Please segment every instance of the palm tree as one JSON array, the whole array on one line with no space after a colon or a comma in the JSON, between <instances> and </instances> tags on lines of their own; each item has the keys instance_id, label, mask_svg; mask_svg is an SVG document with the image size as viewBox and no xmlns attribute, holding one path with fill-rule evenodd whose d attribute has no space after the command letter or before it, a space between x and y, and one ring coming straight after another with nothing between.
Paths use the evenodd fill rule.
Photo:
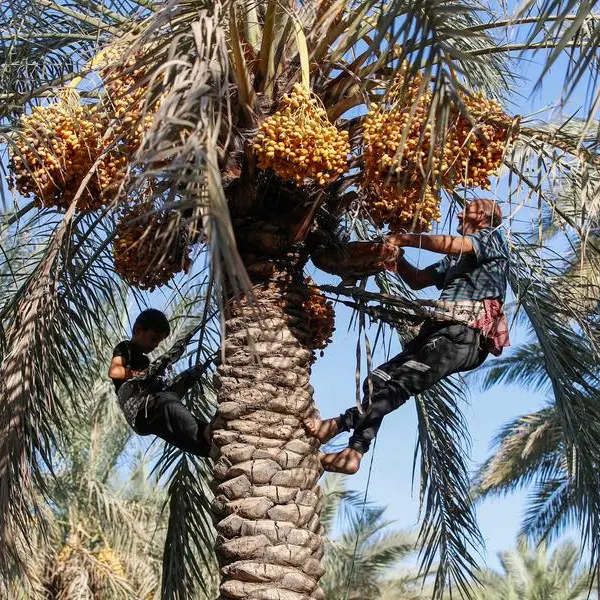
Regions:
<instances>
[{"instance_id":1,"label":"palm tree","mask_svg":"<svg viewBox=\"0 0 600 600\"><path fill-rule=\"evenodd\" d=\"M598 38L597 21L585 3L529 2L508 20L472 5L439 0L278 3L128 0L103 3L10 0L0 16L2 129L18 188L46 206L42 210L18 196L3 218L4 239L24 230L39 248L16 270L3 252L1 256L12 279L0 313L5 332L0 379L0 547L5 558L18 531L24 534L37 503L32 482L43 475L52 448L65 433L62 402L54 390L58 378L74 389L81 384L82 356L98 341L97 316L122 294L109 247L116 236L117 270L138 282L150 265L178 272L188 267L184 242L196 242L194 271L173 281L197 292L187 310L203 319L198 344L207 357L218 345L221 350L215 378L219 408L215 431L215 513L222 598L321 598L316 565L324 554L317 445L304 434L300 421L315 412L309 380L313 350L324 345L331 332L330 314L321 295L303 279L309 255L324 268L346 274L339 247L329 245L338 223L347 218L354 235L370 239L381 233L373 220L378 209L366 180L362 124L371 101L384 107L370 112L373 119L386 118L388 101L414 94L404 114L420 114L410 152L418 153L426 137L431 151L409 165L413 205L403 225L424 225L446 172L461 181L458 172L435 161L454 119L460 119L467 139L484 151L483 135L469 135L473 123L482 128L473 91L508 100L515 85L508 54L516 49L549 50L547 68L566 50L571 55L564 86L567 97L585 72ZM460 408L461 386L447 381L418 400L424 573L438 563L434 596L440 598L446 583L467 593L480 537L471 504L465 448L469 440ZM574 313L546 282L554 264L537 257L538 247L515 241L512 284L552 367L553 384L565 394L557 406L577 476L577 493L589 503L583 526L594 533L600 520L600 490L596 465L600 436L571 383L583 378L575 353L592 338L589 320ZM487 125L512 145L502 159L508 170L542 203L553 203L546 171L550 165L568 177L597 166L596 135L586 119L550 124L513 120L497 112ZM186 457L165 455L170 507L162 590L164 598L190 597L203 572L197 554L212 534L201 511L205 496ZM322 135L318 148L328 145L321 172L303 159L291 166L278 153L298 158L283 140L266 144L286 122L290 139L295 128L282 119L297 103ZM393 323L414 316L414 299L394 276L379 274L375 282L386 295L345 288L343 297L358 309L363 324L368 301L383 303L387 311L376 315ZM519 27L520 45L497 44L496 33ZM34 162L42 160L52 168L27 188ZM55 149L68 146L81 160L62 165ZM51 112L31 110L65 86ZM49 115L66 127L48 134L39 115ZM126 253L145 244L149 248L141 266ZM448 191L449 213L468 193ZM352 157L349 171L341 158L348 146ZM585 240L586 221L573 232ZM314 141L315 130L307 126L302 132ZM27 137L27 127L46 134Z\"/></svg>"},{"instance_id":2,"label":"palm tree","mask_svg":"<svg viewBox=\"0 0 600 600\"><path fill-rule=\"evenodd\" d=\"M555 539L567 528L578 520L580 508L575 492L575 483L569 473L568 455L556 409L551 404L536 412L518 417L503 427L495 440L496 450L479 469L475 479L475 495L480 499L492 495L505 494L524 487L532 487L527 503L526 512L520 533L537 542Z\"/></svg>"},{"instance_id":3,"label":"palm tree","mask_svg":"<svg viewBox=\"0 0 600 600\"><path fill-rule=\"evenodd\" d=\"M501 552L499 556L502 569L501 574L490 569L481 574L482 589L477 592L477 598L484 600L582 600L590 597L591 578L588 570L579 567L580 555L575 545L570 542L561 542L549 557L545 544L533 550L521 539L516 550Z\"/></svg>"},{"instance_id":4,"label":"palm tree","mask_svg":"<svg viewBox=\"0 0 600 600\"><path fill-rule=\"evenodd\" d=\"M416 551L416 537L408 531L390 531L390 523L383 519L385 509L374 505L361 494L347 490L345 477L328 475L322 484L324 501L322 519L326 537L323 565L325 570L320 584L327 600L347 599L356 600L371 598L394 600L423 600L431 595L421 588L420 573L414 568L403 568L397 563L408 558ZM345 525L341 531L335 532L342 521Z\"/></svg>"}]
</instances>

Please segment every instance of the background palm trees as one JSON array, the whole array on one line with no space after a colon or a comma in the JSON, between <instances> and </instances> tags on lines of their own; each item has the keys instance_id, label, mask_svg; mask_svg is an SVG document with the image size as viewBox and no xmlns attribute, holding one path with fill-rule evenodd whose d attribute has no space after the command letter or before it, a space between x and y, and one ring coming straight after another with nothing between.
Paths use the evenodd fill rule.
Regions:
<instances>
[{"instance_id":1,"label":"background palm trees","mask_svg":"<svg viewBox=\"0 0 600 600\"><path fill-rule=\"evenodd\" d=\"M369 598L378 598L390 600L421 600L430 597L431 591L421 586L421 578L416 567L404 566L399 561L415 560L416 538L412 532L393 530L384 518L385 508L373 505L364 495L347 489L347 479L334 475L328 475L323 484L325 502L322 517L326 538L324 564L325 572L321 581L326 600L345 598L357 600Z\"/></svg>"},{"instance_id":2,"label":"background palm trees","mask_svg":"<svg viewBox=\"0 0 600 600\"><path fill-rule=\"evenodd\" d=\"M499 556L502 571L498 572L491 570L484 571L481 576L482 589L478 591L476 597L482 600L582 600L589 597L592 579L585 567L581 565L578 548L572 543L567 541L561 543L550 553L545 545L533 549L522 539L515 550L501 552Z\"/></svg>"}]
</instances>

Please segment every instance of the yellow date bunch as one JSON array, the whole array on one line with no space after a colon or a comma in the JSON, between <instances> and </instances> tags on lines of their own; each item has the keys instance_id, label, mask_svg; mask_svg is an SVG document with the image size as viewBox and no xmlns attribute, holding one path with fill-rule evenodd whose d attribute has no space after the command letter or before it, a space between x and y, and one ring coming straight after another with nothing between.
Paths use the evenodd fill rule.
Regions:
<instances>
[{"instance_id":1,"label":"yellow date bunch","mask_svg":"<svg viewBox=\"0 0 600 600\"><path fill-rule=\"evenodd\" d=\"M131 158L140 145L144 133L151 126L159 101L146 105L147 87L142 81L144 69L135 68L137 57L133 55L121 62L125 49L121 46L103 50L92 62L93 68L98 68L103 82L103 93L100 101L93 105L82 103L78 93L73 87L61 90L54 101L46 105L37 107L21 118L21 131L12 148L9 165L12 181L18 192L27 197L33 197L38 205L66 209L76 196L82 182L86 181L85 188L78 200L77 209L86 212L96 210L113 198L122 182Z\"/></svg>"},{"instance_id":2,"label":"yellow date bunch","mask_svg":"<svg viewBox=\"0 0 600 600\"><path fill-rule=\"evenodd\" d=\"M417 74L405 87L403 78L399 78L391 90L386 104L372 104L363 122L363 184L370 216L378 226L389 225L390 229L405 228L414 231L427 231L431 229L432 222L440 218L439 197L429 185L424 185L419 168L429 150L430 137L427 123L430 94L423 86L423 79ZM416 102L420 93L421 101Z\"/></svg>"},{"instance_id":3,"label":"yellow date bunch","mask_svg":"<svg viewBox=\"0 0 600 600\"><path fill-rule=\"evenodd\" d=\"M326 299L317 289L312 279L308 278L305 281L308 287L308 296L304 301L302 307L305 314L308 320L308 325L312 342L312 348L316 350L322 350L331 342L335 326L335 314L332 302Z\"/></svg>"},{"instance_id":4,"label":"yellow date bunch","mask_svg":"<svg viewBox=\"0 0 600 600\"><path fill-rule=\"evenodd\" d=\"M433 222L437 221L441 218L439 194L429 185L425 185L424 190L422 181L406 185L399 190L395 179L389 181L373 182L366 186L370 217L379 225L388 224L391 231L403 229L415 232L426 232L431 230Z\"/></svg>"},{"instance_id":5,"label":"yellow date bunch","mask_svg":"<svg viewBox=\"0 0 600 600\"><path fill-rule=\"evenodd\" d=\"M468 113L473 120L471 123L462 113L456 113L448 139L447 166L444 176L448 183L457 186L490 188L489 177L497 175L502 162L506 147L515 137L517 131L510 131L512 122L497 100L488 100L481 93L470 96L463 95L461 99Z\"/></svg>"},{"instance_id":6,"label":"yellow date bunch","mask_svg":"<svg viewBox=\"0 0 600 600\"><path fill-rule=\"evenodd\" d=\"M113 252L115 270L120 277L134 287L152 291L158 286L166 284L179 272L188 272L191 264L187 233L181 222L179 214L171 210L162 210L156 211L151 203L142 203L125 210L117 224Z\"/></svg>"},{"instance_id":7,"label":"yellow date bunch","mask_svg":"<svg viewBox=\"0 0 600 600\"><path fill-rule=\"evenodd\" d=\"M27 197L32 197L39 206L53 206L65 209L71 204L84 180L86 184L77 204L80 211L92 211L101 207L120 179L120 172L125 168L127 161L125 155L112 151L103 156L104 143L102 138L105 122L90 105L80 103L78 94L73 90L64 90L55 102L34 108L30 114L21 117L21 131L11 149L9 167L12 181L18 192Z\"/></svg>"},{"instance_id":8,"label":"yellow date bunch","mask_svg":"<svg viewBox=\"0 0 600 600\"><path fill-rule=\"evenodd\" d=\"M120 61L127 50L121 46L112 48L104 54L104 61L105 65L100 71L104 89L106 94L103 100L103 109L108 116L116 138L131 154L139 148L144 134L151 126L159 106L159 101L147 102L148 86L143 80L146 75L145 69L136 65L140 57L140 54L129 54L124 61Z\"/></svg>"},{"instance_id":9,"label":"yellow date bunch","mask_svg":"<svg viewBox=\"0 0 600 600\"><path fill-rule=\"evenodd\" d=\"M348 168L348 158L350 151L347 132L338 130L328 119L326 113L319 100L306 88L299 84L295 84L291 92L283 96L277 111L262 122L253 146L258 158L258 166L262 169L272 168L284 180L292 180L298 185L303 185L305 179L311 179L324 186L339 178Z\"/></svg>"},{"instance_id":10,"label":"yellow date bunch","mask_svg":"<svg viewBox=\"0 0 600 600\"><path fill-rule=\"evenodd\" d=\"M96 560L105 568L113 574L124 579L125 575L125 572L122 564L117 555L108 543L104 542L101 547L94 552Z\"/></svg>"},{"instance_id":11,"label":"yellow date bunch","mask_svg":"<svg viewBox=\"0 0 600 600\"><path fill-rule=\"evenodd\" d=\"M364 120L363 137L364 186L368 192L369 210L373 205L372 217L378 225L392 224L404 227L403 223L419 221L418 230L430 230L432 221L439 219L439 194L432 189L432 185L450 189L460 186L490 188L489 177L497 174L508 139L509 119L497 101L485 99L481 94L460 97L471 119L456 107L453 111L444 131L439 131L433 136L431 109L432 94L418 72L407 84L403 72L396 81L385 101L380 104L372 104ZM431 164L431 176L428 185L424 185L424 176Z\"/></svg>"}]
</instances>

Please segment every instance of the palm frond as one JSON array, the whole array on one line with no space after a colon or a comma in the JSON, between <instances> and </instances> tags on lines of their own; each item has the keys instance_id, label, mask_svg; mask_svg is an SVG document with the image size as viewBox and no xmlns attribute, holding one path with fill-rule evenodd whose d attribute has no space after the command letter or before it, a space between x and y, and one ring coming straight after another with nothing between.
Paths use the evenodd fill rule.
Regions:
<instances>
[{"instance_id":1,"label":"palm frond","mask_svg":"<svg viewBox=\"0 0 600 600\"><path fill-rule=\"evenodd\" d=\"M515 260L511 266L510 282L519 304L527 315L544 355L545 369L552 386L557 420L564 440L567 472L572 484L572 493L578 512L583 542L589 544L593 563L599 559L599 541L597 534L600 518L600 502L598 470L596 466L600 457L600 430L598 426L597 377L597 353L590 319L573 309L568 300L558 296L554 287L548 284L553 272L543 262L532 260L531 247L520 246L515 254Z\"/></svg>"},{"instance_id":2,"label":"palm frond","mask_svg":"<svg viewBox=\"0 0 600 600\"><path fill-rule=\"evenodd\" d=\"M51 467L51 450L56 444L64 413L64 400L57 396L57 383L73 391L86 382L83 372L88 349L100 341L96 327L99 316L112 320L122 289L98 264L92 269L86 256L72 249L70 235L84 224L69 211L51 232L38 257L34 256L31 264L36 264L2 308L2 319L5 324L8 346L1 365L3 390L0 411L0 444L5 458L0 469L3 490L0 505L3 527L2 536L15 536L16 530L25 531L32 506L37 504L33 491L34 483L44 490L44 472Z\"/></svg>"},{"instance_id":3,"label":"palm frond","mask_svg":"<svg viewBox=\"0 0 600 600\"><path fill-rule=\"evenodd\" d=\"M579 523L576 493L572 478L567 475L556 478L548 478L538 484L531 492L527 509L521 528L521 534L533 540L546 540L550 542L556 539L565 531Z\"/></svg>"},{"instance_id":4,"label":"palm frond","mask_svg":"<svg viewBox=\"0 0 600 600\"><path fill-rule=\"evenodd\" d=\"M494 439L495 450L479 469L475 477L474 488L476 497L481 498L493 494L507 493L523 487L535 479L545 479L565 472L564 468L561 432L555 409L551 406L534 413L518 417L504 426Z\"/></svg>"},{"instance_id":5,"label":"palm frond","mask_svg":"<svg viewBox=\"0 0 600 600\"><path fill-rule=\"evenodd\" d=\"M421 568L423 573L427 574L437 558L433 598L442 598L445 588L456 589L467 598L471 593L472 577L477 565L475 554L481 551L482 542L469 492L468 469L465 458L469 443L469 438L464 418L458 403L465 400L463 388L456 382L448 380L439 383L419 397L416 404L419 428L418 450L420 454L421 494L423 513L419 539L422 559Z\"/></svg>"},{"instance_id":6,"label":"palm frond","mask_svg":"<svg viewBox=\"0 0 600 600\"><path fill-rule=\"evenodd\" d=\"M590 242L589 235L597 220L598 208L597 198L592 191L597 187L598 155L598 140L593 132L588 131L585 120L571 117L541 122L524 118L516 138L503 161L509 171L510 203L515 203L515 208L524 206L529 200L539 201L548 209L539 213L538 237L543 238L544 228L548 213L552 215L555 230L560 228L585 243ZM578 212L573 212L573 205L565 202L565 194L577 195ZM525 200L519 200L519 196L523 196Z\"/></svg>"},{"instance_id":7,"label":"palm frond","mask_svg":"<svg viewBox=\"0 0 600 600\"><path fill-rule=\"evenodd\" d=\"M207 483L210 477L208 470L198 461L172 450L165 455L162 469L173 468L168 489L169 505L169 518L163 558L162 593L161 597L167 599L180 599L193 597L200 591L210 597L210 592L215 591L216 583L211 575L215 573L216 560L210 549L214 543L214 533L210 511L210 501L211 497Z\"/></svg>"},{"instance_id":8,"label":"palm frond","mask_svg":"<svg viewBox=\"0 0 600 600\"><path fill-rule=\"evenodd\" d=\"M548 383L543 353L538 343L526 343L518 346L507 356L483 364L469 379L477 379L485 391L499 384L516 385L535 391L542 391L548 389Z\"/></svg>"},{"instance_id":9,"label":"palm frond","mask_svg":"<svg viewBox=\"0 0 600 600\"><path fill-rule=\"evenodd\" d=\"M535 20L532 24L526 42L527 47L537 43L540 48L550 47L551 49L546 58L543 69L538 79L539 87L551 68L561 56L567 55L568 61L563 88L563 101L567 101L586 77L587 81L589 104L590 110L588 114L593 117L598 100L598 66L596 49L600 40L600 21L598 13L594 12L595 2L578 2L574 0L544 0L540 4L528 0L520 6L516 18L535 16Z\"/></svg>"}]
</instances>

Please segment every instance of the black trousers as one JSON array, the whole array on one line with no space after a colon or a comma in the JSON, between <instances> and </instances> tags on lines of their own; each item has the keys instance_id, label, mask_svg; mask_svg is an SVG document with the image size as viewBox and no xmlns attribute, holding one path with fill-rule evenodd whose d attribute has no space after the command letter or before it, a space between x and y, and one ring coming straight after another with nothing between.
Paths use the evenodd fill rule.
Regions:
<instances>
[{"instance_id":1,"label":"black trousers","mask_svg":"<svg viewBox=\"0 0 600 600\"><path fill-rule=\"evenodd\" d=\"M341 431L354 431L349 442L350 447L362 453L366 452L377 433L385 415L396 409L407 401L410 397L426 390L442 379L454 373L469 371L481 365L488 355L487 349L482 346L479 332L463 324L427 321L417 336L407 344L401 353L373 371L363 384L362 415L355 406L339 416L338 424Z\"/></svg>"},{"instance_id":2,"label":"black trousers","mask_svg":"<svg viewBox=\"0 0 600 600\"><path fill-rule=\"evenodd\" d=\"M149 395L141 405L138 411L135 422L135 430L141 435L155 435L182 450L198 456L209 457L210 449L210 444L205 440L204 435L208 424L195 416L182 404L181 399L198 379L197 371L190 369L180 374L170 386L163 391L159 391Z\"/></svg>"}]
</instances>

